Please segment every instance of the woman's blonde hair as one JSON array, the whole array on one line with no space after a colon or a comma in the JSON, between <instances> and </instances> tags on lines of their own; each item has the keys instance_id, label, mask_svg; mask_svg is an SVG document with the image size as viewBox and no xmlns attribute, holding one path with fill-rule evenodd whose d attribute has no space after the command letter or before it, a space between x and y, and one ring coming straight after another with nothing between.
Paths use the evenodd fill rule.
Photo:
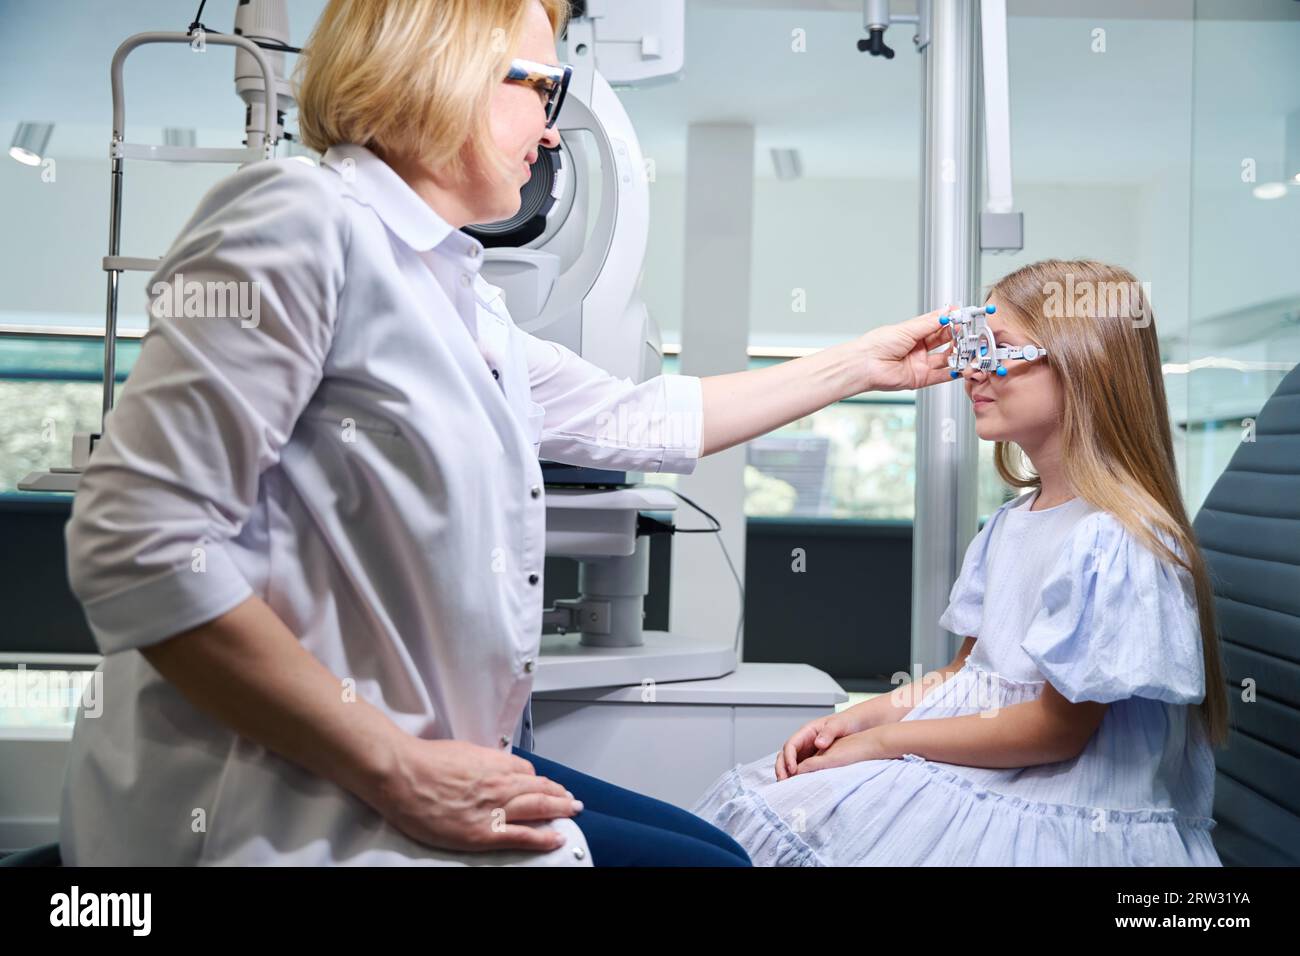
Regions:
<instances>
[{"instance_id":1,"label":"woman's blonde hair","mask_svg":"<svg viewBox=\"0 0 1300 956\"><path fill-rule=\"evenodd\" d=\"M294 69L301 141L318 153L340 143L358 143L387 158L415 159L459 183L469 171L461 150L468 144L471 162L481 169L506 171L506 161L493 150L489 122L491 95L505 76L531 3L541 3L557 36L562 32L569 16L569 0L330 0Z\"/></svg>"},{"instance_id":2,"label":"woman's blonde hair","mask_svg":"<svg viewBox=\"0 0 1300 956\"><path fill-rule=\"evenodd\" d=\"M1062 388L1062 469L1076 495L1114 516L1145 546L1167 562L1186 569L1194 583L1200 623L1205 675L1205 698L1198 708L1211 741L1217 746L1227 741L1228 704L1210 580L1180 495L1154 316L1144 288L1129 271L1092 260L1050 260L1028 264L996 282L988 294L1011 308L1009 319L1045 350ZM1013 487L1034 488L1040 484L1019 446L997 442L994 461L1001 479Z\"/></svg>"}]
</instances>

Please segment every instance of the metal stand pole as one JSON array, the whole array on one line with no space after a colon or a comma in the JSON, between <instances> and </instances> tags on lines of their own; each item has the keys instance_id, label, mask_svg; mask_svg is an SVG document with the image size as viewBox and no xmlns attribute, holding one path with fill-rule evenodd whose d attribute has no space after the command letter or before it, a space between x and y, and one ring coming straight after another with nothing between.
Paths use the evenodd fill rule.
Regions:
<instances>
[{"instance_id":1,"label":"metal stand pole","mask_svg":"<svg viewBox=\"0 0 1300 956\"><path fill-rule=\"evenodd\" d=\"M979 0L950 0L932 5L931 41L923 54L924 127L923 140L920 312L950 304L973 304L977 301L979 273L979 84ZM977 444L973 420L960 380L926 389L917 395L917 428L911 642L913 666L926 671L949 663L959 642L937 626L966 548L977 528Z\"/></svg>"}]
</instances>

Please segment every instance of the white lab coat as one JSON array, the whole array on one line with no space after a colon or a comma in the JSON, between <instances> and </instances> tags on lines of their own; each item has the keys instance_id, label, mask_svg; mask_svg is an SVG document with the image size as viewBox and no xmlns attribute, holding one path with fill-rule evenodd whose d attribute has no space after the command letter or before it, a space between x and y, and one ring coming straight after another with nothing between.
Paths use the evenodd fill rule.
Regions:
<instances>
[{"instance_id":1,"label":"white lab coat","mask_svg":"<svg viewBox=\"0 0 1300 956\"><path fill-rule=\"evenodd\" d=\"M538 457L593 467L691 473L700 451L701 390L698 377L663 375L638 385L611 376L562 347L516 328L497 290L479 276L482 244L449 226L376 156L358 145L332 148L319 169L288 160L252 164L218 184L206 195L148 285L237 281L259 311L224 308L233 317L155 317L127 386L81 483L67 530L69 576L103 654L103 716L77 720L64 792L60 848L68 864L468 864L591 865L583 836L571 819L553 822L569 843L551 854L440 852L408 839L352 794L266 750L195 709L137 650L215 618L253 595L263 598L328 669L410 734L508 749L520 733L540 645L545 503ZM623 421L674 420L674 428L618 431ZM172 295L154 314L187 299Z\"/></svg>"}]
</instances>

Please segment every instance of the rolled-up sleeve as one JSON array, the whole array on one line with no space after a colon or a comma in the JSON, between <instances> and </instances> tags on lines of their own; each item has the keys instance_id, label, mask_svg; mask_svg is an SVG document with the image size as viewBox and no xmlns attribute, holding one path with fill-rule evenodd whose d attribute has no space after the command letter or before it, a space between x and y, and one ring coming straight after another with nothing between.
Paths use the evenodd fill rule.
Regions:
<instances>
[{"instance_id":1,"label":"rolled-up sleeve","mask_svg":"<svg viewBox=\"0 0 1300 956\"><path fill-rule=\"evenodd\" d=\"M637 384L626 378L617 378L562 345L518 330L525 339L532 401L544 409L539 457L562 463L607 469L692 474L700 456L702 437L702 388L698 376L662 374Z\"/></svg>"},{"instance_id":2,"label":"rolled-up sleeve","mask_svg":"<svg viewBox=\"0 0 1300 956\"><path fill-rule=\"evenodd\" d=\"M254 593L227 548L257 503L261 474L276 461L319 382L332 336L347 247L347 228L337 193L322 172L296 163L268 162L247 167L215 186L206 196L147 285L151 300L151 326L128 382L82 477L66 531L69 579L103 654L147 646L220 616Z\"/></svg>"}]
</instances>

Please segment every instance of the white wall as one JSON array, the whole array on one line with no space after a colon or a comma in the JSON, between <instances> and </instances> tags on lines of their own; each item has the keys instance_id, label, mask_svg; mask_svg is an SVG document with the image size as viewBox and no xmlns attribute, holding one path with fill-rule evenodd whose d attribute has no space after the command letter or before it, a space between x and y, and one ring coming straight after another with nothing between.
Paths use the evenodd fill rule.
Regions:
<instances>
[{"instance_id":1,"label":"white wall","mask_svg":"<svg viewBox=\"0 0 1300 956\"><path fill-rule=\"evenodd\" d=\"M917 182L837 179L784 181L763 178L755 182L754 265L751 286L751 345L826 344L917 314L918 186ZM1186 229L1169 230L1147 213L1145 189L1131 184L1019 185L1016 206L1026 214L1026 249L1021 254L984 256L983 279L985 285L1025 263L1049 256L1087 256L1123 265L1141 276L1153 275L1153 290L1177 288L1187 263ZM682 256L682 178L660 175L652 187L652 224L642 292L669 342L679 342ZM807 312L792 311L792 289L806 290ZM1151 261L1150 248L1168 251L1182 241L1182 255L1165 255Z\"/></svg>"}]
</instances>

